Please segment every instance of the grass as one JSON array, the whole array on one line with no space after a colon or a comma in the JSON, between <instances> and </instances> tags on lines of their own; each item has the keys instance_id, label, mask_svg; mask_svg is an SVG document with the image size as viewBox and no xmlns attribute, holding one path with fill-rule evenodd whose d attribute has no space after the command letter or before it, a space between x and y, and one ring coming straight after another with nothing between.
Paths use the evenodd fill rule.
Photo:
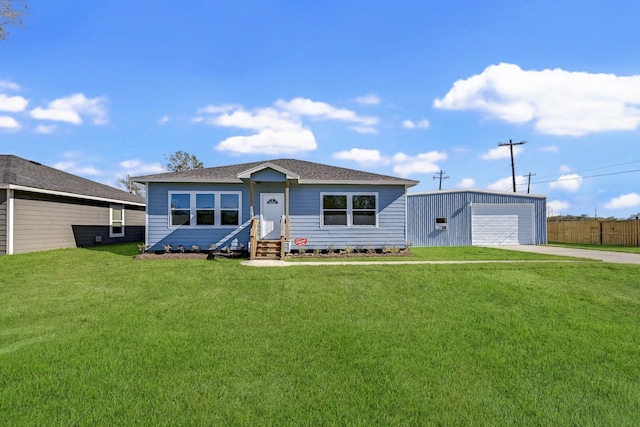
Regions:
<instances>
[{"instance_id":1,"label":"grass","mask_svg":"<svg viewBox=\"0 0 640 427\"><path fill-rule=\"evenodd\" d=\"M609 245L594 245L590 244L568 243L550 242L550 245L581 249L597 250L619 252L636 253L640 253L640 247L619 246Z\"/></svg>"},{"instance_id":2,"label":"grass","mask_svg":"<svg viewBox=\"0 0 640 427\"><path fill-rule=\"evenodd\" d=\"M481 247L413 247L409 249L412 256L400 256L386 255L382 257L373 256L369 257L314 257L312 253L304 256L297 256L286 259L292 262L310 261L317 262L360 262L365 261L369 262L384 261L443 261L447 260L456 261L469 261L522 260L532 261L537 260L545 260L574 259L570 257L564 257L542 254L512 251L497 248Z\"/></svg>"},{"instance_id":3,"label":"grass","mask_svg":"<svg viewBox=\"0 0 640 427\"><path fill-rule=\"evenodd\" d=\"M93 250L76 249L0 257L0 425L566 425L639 425L640 417L640 267L597 262L428 265L322 266L322 270L301 268L248 268L233 260L133 260L134 244Z\"/></svg>"}]
</instances>

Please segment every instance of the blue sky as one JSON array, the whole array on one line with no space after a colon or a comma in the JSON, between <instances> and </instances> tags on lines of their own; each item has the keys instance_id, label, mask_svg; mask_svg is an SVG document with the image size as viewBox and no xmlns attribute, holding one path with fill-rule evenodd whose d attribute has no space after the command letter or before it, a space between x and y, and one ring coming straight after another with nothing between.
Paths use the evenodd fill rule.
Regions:
<instances>
[{"instance_id":1,"label":"blue sky","mask_svg":"<svg viewBox=\"0 0 640 427\"><path fill-rule=\"evenodd\" d=\"M437 172L444 171L443 189L473 188L512 191L509 150L498 143L527 141L514 149L518 192L527 192L527 174L531 173L531 192L546 195L551 213L627 217L640 211L640 24L640 2L634 1L332 1L143 1L137 0L97 2L62 0L51 2L30 2L24 28L9 26L10 36L0 43L0 153L13 154L114 186L118 177L162 172L168 155L179 150L196 155L207 167L278 158L294 158L420 180L411 192L438 190Z\"/></svg>"}]
</instances>

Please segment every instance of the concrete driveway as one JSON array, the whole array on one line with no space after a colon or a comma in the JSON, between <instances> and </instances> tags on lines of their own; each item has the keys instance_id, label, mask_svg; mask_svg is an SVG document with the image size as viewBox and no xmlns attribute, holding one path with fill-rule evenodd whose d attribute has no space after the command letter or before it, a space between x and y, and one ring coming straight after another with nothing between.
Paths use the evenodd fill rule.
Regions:
<instances>
[{"instance_id":1,"label":"concrete driveway","mask_svg":"<svg viewBox=\"0 0 640 427\"><path fill-rule=\"evenodd\" d=\"M620 252L580 249L543 245L520 245L516 246L500 246L495 248L518 251L554 255L567 256L597 260L611 263L634 264L640 264L640 254Z\"/></svg>"}]
</instances>

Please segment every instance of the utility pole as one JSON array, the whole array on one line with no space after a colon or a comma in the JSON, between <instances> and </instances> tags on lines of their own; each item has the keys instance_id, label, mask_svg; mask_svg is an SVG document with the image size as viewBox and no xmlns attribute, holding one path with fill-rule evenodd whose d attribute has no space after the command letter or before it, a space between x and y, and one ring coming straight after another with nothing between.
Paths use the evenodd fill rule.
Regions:
<instances>
[{"instance_id":1,"label":"utility pole","mask_svg":"<svg viewBox=\"0 0 640 427\"><path fill-rule=\"evenodd\" d=\"M438 176L434 176L433 179L439 179L439 192L442 188L442 181L443 179L447 179L450 177L446 176L442 176L447 172L445 172L441 170L435 174L439 175Z\"/></svg>"},{"instance_id":2,"label":"utility pole","mask_svg":"<svg viewBox=\"0 0 640 427\"><path fill-rule=\"evenodd\" d=\"M523 177L528 177L528 181L527 192L529 195L530 191L531 176L535 176L535 174L532 174L530 171L527 175L523 175Z\"/></svg>"},{"instance_id":3,"label":"utility pole","mask_svg":"<svg viewBox=\"0 0 640 427\"><path fill-rule=\"evenodd\" d=\"M513 191L515 194L516 190L516 186L515 171L514 165L513 146L516 145L522 145L526 143L526 141L522 141L514 143L511 139L508 143L499 143L498 146L506 146L508 145L510 149L511 159L512 176L513 186Z\"/></svg>"}]
</instances>

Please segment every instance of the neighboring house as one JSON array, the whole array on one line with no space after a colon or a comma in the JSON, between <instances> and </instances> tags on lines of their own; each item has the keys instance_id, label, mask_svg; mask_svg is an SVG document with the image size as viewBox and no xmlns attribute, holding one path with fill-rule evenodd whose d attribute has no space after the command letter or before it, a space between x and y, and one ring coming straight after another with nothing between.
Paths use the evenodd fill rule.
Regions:
<instances>
[{"instance_id":1,"label":"neighboring house","mask_svg":"<svg viewBox=\"0 0 640 427\"><path fill-rule=\"evenodd\" d=\"M542 244L547 243L546 212L546 197L538 195L474 190L455 190L411 194L407 195L408 227L408 241L415 246L449 246Z\"/></svg>"},{"instance_id":2,"label":"neighboring house","mask_svg":"<svg viewBox=\"0 0 640 427\"><path fill-rule=\"evenodd\" d=\"M129 193L12 155L0 155L0 254L14 254L61 248L90 246L99 243L142 241L144 237L145 209L145 198Z\"/></svg>"},{"instance_id":3,"label":"neighboring house","mask_svg":"<svg viewBox=\"0 0 640 427\"><path fill-rule=\"evenodd\" d=\"M292 159L273 160L136 177L132 179L147 186L147 226L146 242L152 250L162 250L164 245L183 246L189 250L194 244L204 249L212 247L221 248L252 247L252 257L281 257L286 250L341 249L358 246L375 248L396 246L403 249L406 245L406 192L416 181Z\"/></svg>"}]
</instances>

